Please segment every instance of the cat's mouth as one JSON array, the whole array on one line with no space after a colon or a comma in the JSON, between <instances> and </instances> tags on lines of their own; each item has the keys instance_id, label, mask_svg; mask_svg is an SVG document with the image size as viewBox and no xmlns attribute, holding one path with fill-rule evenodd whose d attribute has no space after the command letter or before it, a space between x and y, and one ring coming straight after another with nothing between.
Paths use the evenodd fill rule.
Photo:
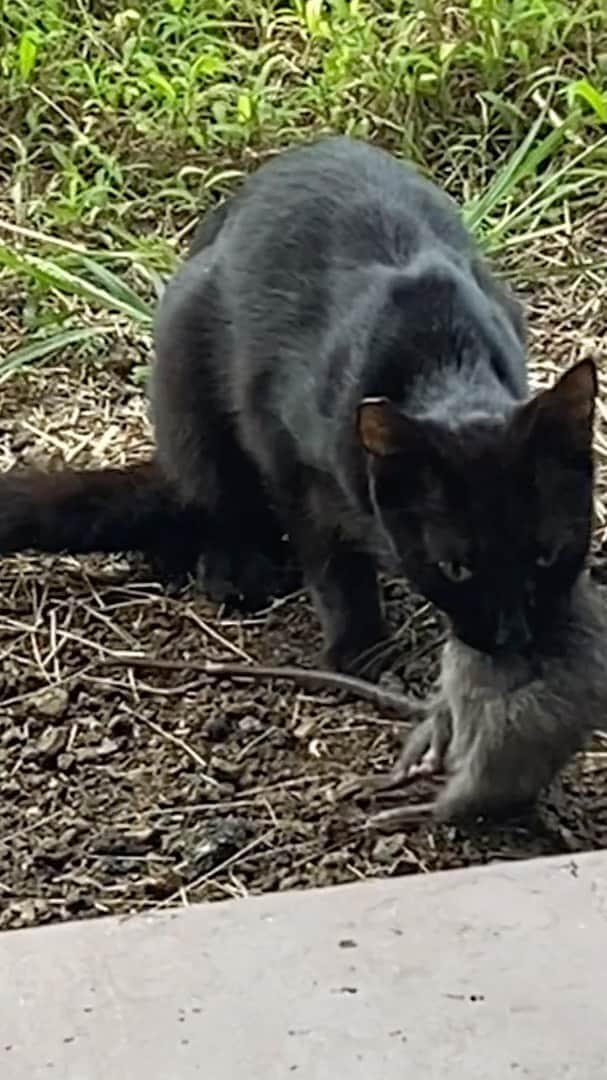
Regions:
<instances>
[{"instance_id":1,"label":"cat's mouth","mask_svg":"<svg viewBox=\"0 0 607 1080\"><path fill-rule=\"evenodd\" d=\"M529 657L534 651L534 636L528 619L524 611L499 611L497 623L492 630L481 625L473 625L453 620L452 631L463 643L476 651L497 659L518 656Z\"/></svg>"},{"instance_id":2,"label":"cat's mouth","mask_svg":"<svg viewBox=\"0 0 607 1080\"><path fill-rule=\"evenodd\" d=\"M523 607L508 611L500 610L498 617L498 622L495 637L495 647L497 652L503 652L507 654L515 652L519 654L531 645L533 636L527 615Z\"/></svg>"}]
</instances>

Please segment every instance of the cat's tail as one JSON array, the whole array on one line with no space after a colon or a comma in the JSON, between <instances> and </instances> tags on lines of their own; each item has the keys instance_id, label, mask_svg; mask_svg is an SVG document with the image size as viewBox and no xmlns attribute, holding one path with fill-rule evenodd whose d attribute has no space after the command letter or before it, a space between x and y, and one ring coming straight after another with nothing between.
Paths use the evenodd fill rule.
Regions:
<instances>
[{"instance_id":1,"label":"cat's tail","mask_svg":"<svg viewBox=\"0 0 607 1080\"><path fill-rule=\"evenodd\" d=\"M155 460L122 468L91 470L62 469L50 472L34 469L15 469L0 475L0 555L29 550L40 552L82 554L93 552L108 553L135 551L143 553L152 562L175 563L175 573L190 572L200 551L202 525L199 511L182 505Z\"/></svg>"}]
</instances>

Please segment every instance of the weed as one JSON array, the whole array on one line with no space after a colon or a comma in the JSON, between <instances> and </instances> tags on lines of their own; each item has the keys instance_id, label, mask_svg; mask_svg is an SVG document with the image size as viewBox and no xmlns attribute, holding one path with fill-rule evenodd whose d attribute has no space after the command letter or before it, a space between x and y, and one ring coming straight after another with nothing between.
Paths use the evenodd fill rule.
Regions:
<instances>
[{"instance_id":1,"label":"weed","mask_svg":"<svg viewBox=\"0 0 607 1080\"><path fill-rule=\"evenodd\" d=\"M18 281L44 308L43 325L33 327L26 343L9 357L10 370L52 353L54 311L56 349L108 330L115 315L148 328L152 299L200 211L232 189L244 172L281 147L323 131L342 131L372 139L415 161L464 203L466 220L490 253L529 244L565 214L600 197L607 174L607 149L603 126L607 120L607 7L587 0L575 6L556 0L474 0L459 4L433 0L263 0L151 0L145 5L92 0L5 0L0 52L0 270L6 281Z\"/></svg>"}]
</instances>

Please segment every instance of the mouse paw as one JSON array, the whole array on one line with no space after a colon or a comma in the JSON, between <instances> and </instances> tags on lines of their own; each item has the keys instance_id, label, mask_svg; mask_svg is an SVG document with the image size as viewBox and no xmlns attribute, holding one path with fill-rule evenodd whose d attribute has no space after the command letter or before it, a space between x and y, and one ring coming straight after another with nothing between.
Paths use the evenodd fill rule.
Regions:
<instances>
[{"instance_id":1,"label":"mouse paw","mask_svg":"<svg viewBox=\"0 0 607 1080\"><path fill-rule=\"evenodd\" d=\"M414 827L433 819L435 804L431 802L410 804L401 804L390 809L380 811L369 816L365 824L366 831L385 833L397 832L408 826Z\"/></svg>"},{"instance_id":2,"label":"mouse paw","mask_svg":"<svg viewBox=\"0 0 607 1080\"><path fill-rule=\"evenodd\" d=\"M424 754L420 761L411 764L407 771L407 777L411 779L422 777L434 776L442 771L442 762L440 752L435 748L431 746Z\"/></svg>"}]
</instances>

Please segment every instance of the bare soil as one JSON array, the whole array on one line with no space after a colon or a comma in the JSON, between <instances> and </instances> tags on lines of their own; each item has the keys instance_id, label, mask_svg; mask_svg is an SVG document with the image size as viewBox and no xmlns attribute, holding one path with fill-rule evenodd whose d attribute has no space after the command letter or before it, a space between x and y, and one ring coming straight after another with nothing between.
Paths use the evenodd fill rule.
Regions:
<instances>
[{"instance_id":1,"label":"bare soil","mask_svg":"<svg viewBox=\"0 0 607 1080\"><path fill-rule=\"evenodd\" d=\"M354 805L336 805L330 796L336 785L351 775L390 766L397 748L394 721L360 702L306 692L284 683L207 682L196 675L136 670L107 664L116 655L136 651L181 659L252 659L261 662L315 664L321 636L305 595L289 597L255 619L228 617L191 592L169 597L136 560L22 556L0 563L0 928L8 928L284 889L323 885L369 877L431 872L443 868L607 846L607 743L600 739L573 763L533 819L498 828L453 829L417 826L389 837L369 836ZM0 425L0 466L7 469L18 460L49 464L97 465L139 459L151 446L143 393L127 377L132 366L147 361L144 347L124 333L109 357L43 367L4 385ZM597 350L604 336L605 307L592 283L569 283L566 289L549 281L528 295L537 376L541 381L582 354ZM393 668L407 691L423 691L433 680L442 630L430 610L397 581L385 585L389 615L400 635ZM595 566L598 577L607 581L607 561L601 553L606 517L601 493ZM605 411L602 405L597 436L600 493L605 492ZM411 789L412 799L425 791L419 784Z\"/></svg>"},{"instance_id":2,"label":"bare soil","mask_svg":"<svg viewBox=\"0 0 607 1080\"><path fill-rule=\"evenodd\" d=\"M388 766L395 752L394 723L359 703L303 692L286 684L210 682L106 666L113 653L141 648L177 658L250 656L270 662L311 662L320 640L306 598L296 596L257 621L225 623L198 598L166 599L125 563L57 560L46 566L44 577L29 564L9 583L4 573L3 624L13 626L11 642L4 631L1 688L4 702L0 732L0 761L3 777L0 817L0 926L6 928L97 914L129 912L166 904L354 880L372 875L406 874L509 858L602 847L607 843L607 792L604 755L595 752L580 757L568 771L559 794L547 800L534 820L496 829L468 831L422 826L388 837L366 836L354 806L333 804L330 791L349 774ZM399 668L409 689L423 689L433 669L439 632L428 612L395 586L387 589L392 616L407 614Z\"/></svg>"}]
</instances>

